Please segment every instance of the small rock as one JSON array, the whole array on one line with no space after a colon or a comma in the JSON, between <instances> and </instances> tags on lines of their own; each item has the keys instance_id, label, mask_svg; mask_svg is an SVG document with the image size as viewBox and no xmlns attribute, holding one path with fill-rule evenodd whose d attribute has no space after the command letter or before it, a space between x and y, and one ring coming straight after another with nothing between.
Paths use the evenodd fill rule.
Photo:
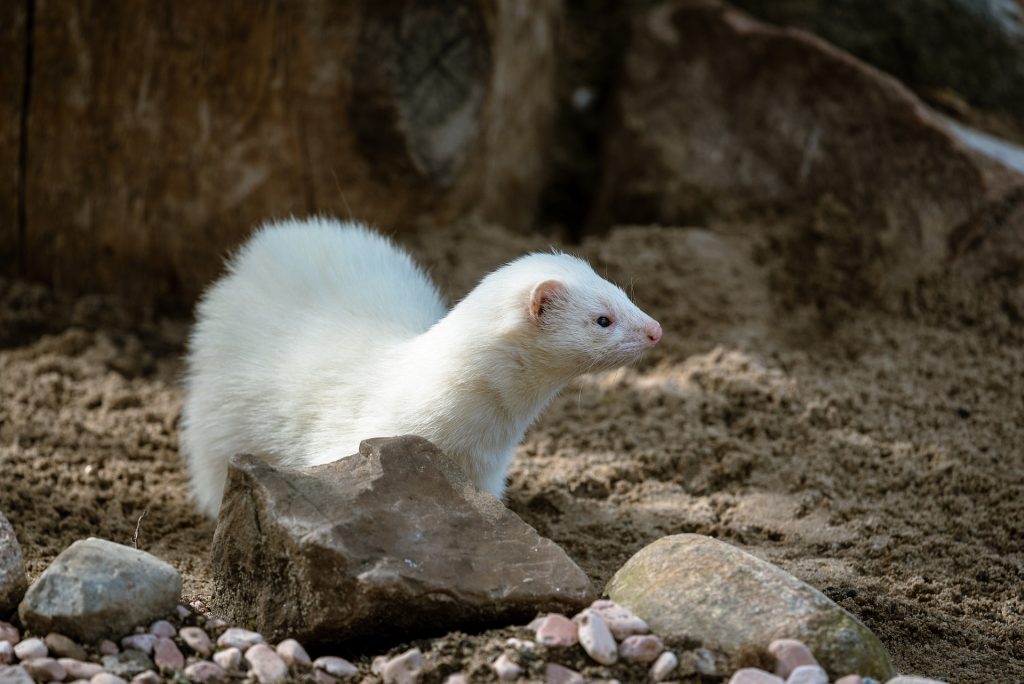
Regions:
<instances>
[{"instance_id":1,"label":"small rock","mask_svg":"<svg viewBox=\"0 0 1024 684\"><path fill-rule=\"evenodd\" d=\"M173 638L177 633L177 631L173 624L166 620L160 620L153 622L149 629L149 633L157 636L158 637Z\"/></svg>"},{"instance_id":2,"label":"small rock","mask_svg":"<svg viewBox=\"0 0 1024 684\"><path fill-rule=\"evenodd\" d=\"M114 655L119 654L120 650L117 644L109 639L104 639L99 645L98 649L101 655Z\"/></svg>"},{"instance_id":3,"label":"small rock","mask_svg":"<svg viewBox=\"0 0 1024 684\"><path fill-rule=\"evenodd\" d=\"M570 647L576 645L579 641L577 624L563 615L555 613L550 613L544 618L536 630L535 637L537 642L545 646L556 647Z\"/></svg>"},{"instance_id":4,"label":"small rock","mask_svg":"<svg viewBox=\"0 0 1024 684\"><path fill-rule=\"evenodd\" d=\"M126 680L119 676L106 672L102 672L93 676L90 680L90 684L127 684Z\"/></svg>"},{"instance_id":5,"label":"small rock","mask_svg":"<svg viewBox=\"0 0 1024 684\"><path fill-rule=\"evenodd\" d=\"M618 654L615 640L600 614L586 608L579 617L579 624L578 633L580 643L589 656L598 663L605 665L613 665L617 660Z\"/></svg>"},{"instance_id":6,"label":"small rock","mask_svg":"<svg viewBox=\"0 0 1024 684\"><path fill-rule=\"evenodd\" d=\"M17 644L20 640L20 633L18 629L12 625L6 622L0 621L0 641L8 641L12 646Z\"/></svg>"},{"instance_id":7,"label":"small rock","mask_svg":"<svg viewBox=\"0 0 1024 684\"><path fill-rule=\"evenodd\" d=\"M784 680L774 674L755 668L744 668L735 672L729 680L729 684L784 684Z\"/></svg>"},{"instance_id":8,"label":"small rock","mask_svg":"<svg viewBox=\"0 0 1024 684\"><path fill-rule=\"evenodd\" d=\"M136 634L125 637L121 639L121 647L127 650L131 649L142 652L148 655L152 654L154 646L158 637L152 634L144 633L146 634Z\"/></svg>"},{"instance_id":9,"label":"small rock","mask_svg":"<svg viewBox=\"0 0 1024 684\"><path fill-rule=\"evenodd\" d=\"M173 567L148 553L101 539L91 538L75 542L60 554L30 587L19 607L20 618L27 627L38 633L56 631L86 643L93 643L102 638L126 633L136 625L146 623L156 617L174 610L181 592L181 577Z\"/></svg>"},{"instance_id":10,"label":"small rock","mask_svg":"<svg viewBox=\"0 0 1024 684\"><path fill-rule=\"evenodd\" d=\"M768 651L776 660L775 673L785 679L798 667L802 665L819 665L808 647L800 641L792 639L778 639L769 644Z\"/></svg>"},{"instance_id":11,"label":"small rock","mask_svg":"<svg viewBox=\"0 0 1024 684\"><path fill-rule=\"evenodd\" d=\"M786 680L786 684L829 684L829 678L825 670L815 663L814 665L801 665L795 668L790 674Z\"/></svg>"},{"instance_id":12,"label":"small rock","mask_svg":"<svg viewBox=\"0 0 1024 684\"><path fill-rule=\"evenodd\" d=\"M103 668L98 664L77 659L64 657L65 658L58 658L58 662L63 666L69 678L74 679L89 679L103 671Z\"/></svg>"},{"instance_id":13,"label":"small rock","mask_svg":"<svg viewBox=\"0 0 1024 684\"><path fill-rule=\"evenodd\" d=\"M58 657L64 657L79 660L85 660L87 656L84 648L69 638L59 633L50 633L45 637L44 641L48 648L50 653Z\"/></svg>"},{"instance_id":14,"label":"small rock","mask_svg":"<svg viewBox=\"0 0 1024 684\"><path fill-rule=\"evenodd\" d=\"M535 618L529 623L525 627L525 629L530 631L535 632L543 622L546 616L540 616Z\"/></svg>"},{"instance_id":15,"label":"small rock","mask_svg":"<svg viewBox=\"0 0 1024 684\"><path fill-rule=\"evenodd\" d=\"M717 675L717 665L715 656L711 651L706 648L698 648L693 652L696 658L694 665L696 672L702 675L711 677Z\"/></svg>"},{"instance_id":16,"label":"small rock","mask_svg":"<svg viewBox=\"0 0 1024 684\"><path fill-rule=\"evenodd\" d=\"M655 661L664 650L664 646L660 638L654 635L630 635L619 646L619 655L625 660L630 662L649 663Z\"/></svg>"},{"instance_id":17,"label":"small rock","mask_svg":"<svg viewBox=\"0 0 1024 684\"><path fill-rule=\"evenodd\" d=\"M251 674L262 684L273 684L284 680L288 675L288 666L280 656L265 643L256 643L245 651L245 660L249 665Z\"/></svg>"},{"instance_id":18,"label":"small rock","mask_svg":"<svg viewBox=\"0 0 1024 684\"><path fill-rule=\"evenodd\" d=\"M32 677L38 681L46 682L53 681L61 681L68 675L63 666L55 659L47 657L41 657L22 662L21 664L24 668Z\"/></svg>"},{"instance_id":19,"label":"small rock","mask_svg":"<svg viewBox=\"0 0 1024 684\"><path fill-rule=\"evenodd\" d=\"M505 640L505 646L512 648L516 650L534 651L536 647L535 642L530 640L523 640L515 637L511 637Z\"/></svg>"},{"instance_id":20,"label":"small rock","mask_svg":"<svg viewBox=\"0 0 1024 684\"><path fill-rule=\"evenodd\" d=\"M159 669L164 672L178 672L184 669L185 661L184 656L176 644L171 638L165 637L160 637L157 641L154 647L154 662Z\"/></svg>"},{"instance_id":21,"label":"small rock","mask_svg":"<svg viewBox=\"0 0 1024 684\"><path fill-rule=\"evenodd\" d=\"M444 684L469 684L469 679L465 674L461 673L455 673L450 675L444 680Z\"/></svg>"},{"instance_id":22,"label":"small rock","mask_svg":"<svg viewBox=\"0 0 1024 684\"><path fill-rule=\"evenodd\" d=\"M133 677L130 684L160 684L162 680L158 674L152 670L147 670Z\"/></svg>"},{"instance_id":23,"label":"small rock","mask_svg":"<svg viewBox=\"0 0 1024 684\"><path fill-rule=\"evenodd\" d=\"M0 513L0 615L6 615L14 610L22 599L28 586L25 571L22 552L13 528L3 513Z\"/></svg>"},{"instance_id":24,"label":"small rock","mask_svg":"<svg viewBox=\"0 0 1024 684\"><path fill-rule=\"evenodd\" d=\"M656 682L664 681L676 668L679 662L677 657L672 651L664 651L657 659L651 667L649 671L649 675L652 680Z\"/></svg>"},{"instance_id":25,"label":"small rock","mask_svg":"<svg viewBox=\"0 0 1024 684\"><path fill-rule=\"evenodd\" d=\"M601 615L612 634L618 641L635 634L645 634L649 631L649 627L645 621L637 616L633 612L611 600L597 600L591 606L591 610Z\"/></svg>"},{"instance_id":26,"label":"small rock","mask_svg":"<svg viewBox=\"0 0 1024 684\"><path fill-rule=\"evenodd\" d=\"M888 680L887 684L945 684L945 682L938 680L922 677L906 675L900 675Z\"/></svg>"},{"instance_id":27,"label":"small rock","mask_svg":"<svg viewBox=\"0 0 1024 684\"><path fill-rule=\"evenodd\" d=\"M184 674L187 679L193 682L204 683L219 683L227 681L227 676L224 670L218 665L212 662L203 660L193 663L186 667Z\"/></svg>"},{"instance_id":28,"label":"small rock","mask_svg":"<svg viewBox=\"0 0 1024 684\"><path fill-rule=\"evenodd\" d=\"M584 684L585 680L583 676L578 672L561 665L554 663L547 663L545 669L545 680L546 684Z\"/></svg>"},{"instance_id":29,"label":"small rock","mask_svg":"<svg viewBox=\"0 0 1024 684\"><path fill-rule=\"evenodd\" d=\"M11 643L3 639L0 643L0 665L8 665L12 663L14 658L14 649Z\"/></svg>"},{"instance_id":30,"label":"small rock","mask_svg":"<svg viewBox=\"0 0 1024 684\"><path fill-rule=\"evenodd\" d=\"M275 649L279 656L290 666L301 666L308 667L311 663L311 659L307 652L297 640L293 639L286 639L278 644ZM324 669L330 671L326 666Z\"/></svg>"},{"instance_id":31,"label":"small rock","mask_svg":"<svg viewBox=\"0 0 1024 684\"><path fill-rule=\"evenodd\" d=\"M524 670L518 665L509 659L507 655L501 654L491 665L492 670L494 671L500 681L508 682L517 680Z\"/></svg>"},{"instance_id":32,"label":"small rock","mask_svg":"<svg viewBox=\"0 0 1024 684\"><path fill-rule=\"evenodd\" d=\"M228 672L233 672L237 671L241 668L242 656L242 650L232 647L225 650L219 651L212 656L216 664Z\"/></svg>"},{"instance_id":33,"label":"small rock","mask_svg":"<svg viewBox=\"0 0 1024 684\"><path fill-rule=\"evenodd\" d=\"M256 632L240 628L228 628L220 636L217 640L217 645L221 647L233 647L241 650L246 651L253 646L264 642L263 636Z\"/></svg>"},{"instance_id":34,"label":"small rock","mask_svg":"<svg viewBox=\"0 0 1024 684\"><path fill-rule=\"evenodd\" d=\"M189 618L193 613L186 607L182 605L178 605L175 610L178 619L183 621Z\"/></svg>"},{"instance_id":35,"label":"small rock","mask_svg":"<svg viewBox=\"0 0 1024 684\"><path fill-rule=\"evenodd\" d=\"M864 684L863 679L859 675L855 674L851 674L840 678L836 680L835 684Z\"/></svg>"},{"instance_id":36,"label":"small rock","mask_svg":"<svg viewBox=\"0 0 1024 684\"><path fill-rule=\"evenodd\" d=\"M154 669L154 664L147 654L136 650L127 650L117 654L105 656L100 660L105 670L120 677L132 677L139 673L149 669Z\"/></svg>"},{"instance_id":37,"label":"small rock","mask_svg":"<svg viewBox=\"0 0 1024 684\"><path fill-rule=\"evenodd\" d=\"M19 660L24 661L36 658L40 658L48 656L49 652L47 647L43 640L36 638L30 638L19 642L14 647L14 651Z\"/></svg>"},{"instance_id":38,"label":"small rock","mask_svg":"<svg viewBox=\"0 0 1024 684\"><path fill-rule=\"evenodd\" d=\"M417 648L412 648L384 663L381 669L381 675L385 684L410 684L418 681L419 675L423 665L423 657L421 651Z\"/></svg>"},{"instance_id":39,"label":"small rock","mask_svg":"<svg viewBox=\"0 0 1024 684\"><path fill-rule=\"evenodd\" d=\"M209 657L212 651L212 643L208 635L202 628L188 626L190 627L183 627L179 632L180 638L184 641L187 646L200 656L205 658Z\"/></svg>"},{"instance_id":40,"label":"small rock","mask_svg":"<svg viewBox=\"0 0 1024 684\"><path fill-rule=\"evenodd\" d=\"M332 676L325 671L324 670L314 669L313 674L314 681L318 684L338 684L340 680Z\"/></svg>"},{"instance_id":41,"label":"small rock","mask_svg":"<svg viewBox=\"0 0 1024 684\"><path fill-rule=\"evenodd\" d=\"M345 678L354 675L358 673L358 668L348 661L342 658L333 656L325 656L317 659L313 663L313 667L319 670L323 670L334 677L341 678ZM302 650L303 655L306 652Z\"/></svg>"},{"instance_id":42,"label":"small rock","mask_svg":"<svg viewBox=\"0 0 1024 684\"><path fill-rule=\"evenodd\" d=\"M22 666L0 666L0 681L4 684L35 684L34 680Z\"/></svg>"},{"instance_id":43,"label":"small rock","mask_svg":"<svg viewBox=\"0 0 1024 684\"><path fill-rule=\"evenodd\" d=\"M387 663L389 659L385 656L377 656L373 658L371 665L371 673L379 676L383 673L383 668Z\"/></svg>"}]
</instances>

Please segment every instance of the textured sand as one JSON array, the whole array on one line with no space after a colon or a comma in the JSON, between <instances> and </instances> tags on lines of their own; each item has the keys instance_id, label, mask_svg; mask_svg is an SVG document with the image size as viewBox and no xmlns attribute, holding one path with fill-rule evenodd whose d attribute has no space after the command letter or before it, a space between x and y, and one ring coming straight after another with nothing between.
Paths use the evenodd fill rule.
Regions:
<instances>
[{"instance_id":1,"label":"textured sand","mask_svg":"<svg viewBox=\"0 0 1024 684\"><path fill-rule=\"evenodd\" d=\"M621 229L578 248L602 271L626 286L665 329L664 344L637 367L584 379L567 389L528 434L512 472L507 503L526 520L564 546L600 586L637 549L663 535L686 531L715 535L773 561L818 587L868 624L891 650L898 668L957 681L1008 681L1024 678L1024 343L1020 282L968 285L958 280L926 284L892 312L853 298L824 304L813 292L836 292L754 238L746 226L720 226L715 229ZM32 576L73 540L92 534L128 544L143 512L139 545L180 568L189 598L203 598L210 589L207 549L214 527L195 513L187 500L176 432L182 394L178 384L188 320L161 318L105 298L63 298L39 287L0 280L0 505L18 532ZM482 226L406 240L455 298L501 261L548 242ZM427 645L450 669L483 667L497 632L480 637L453 634Z\"/></svg>"}]
</instances>

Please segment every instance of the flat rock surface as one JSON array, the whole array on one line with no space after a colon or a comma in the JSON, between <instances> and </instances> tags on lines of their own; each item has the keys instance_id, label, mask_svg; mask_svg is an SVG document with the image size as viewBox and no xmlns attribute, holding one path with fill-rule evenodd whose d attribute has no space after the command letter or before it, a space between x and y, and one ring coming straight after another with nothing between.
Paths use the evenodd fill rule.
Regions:
<instances>
[{"instance_id":1,"label":"flat rock surface","mask_svg":"<svg viewBox=\"0 0 1024 684\"><path fill-rule=\"evenodd\" d=\"M178 572L170 565L148 553L102 539L91 538L74 543L62 552L30 587L18 610L23 623L37 633L58 632L86 643L127 633L136 625L147 624L155 618L173 612L178 604L182 583Z\"/></svg>"},{"instance_id":2,"label":"flat rock surface","mask_svg":"<svg viewBox=\"0 0 1024 684\"><path fill-rule=\"evenodd\" d=\"M540 611L569 612L587 605L595 596L589 579L561 548L543 537L493 497L474 489L434 446L418 437L365 440L357 455L328 464L299 470L277 469L250 455L232 459L225 497L212 549L216 605L238 623L251 625L270 638L293 637L306 644L385 633L395 636L529 619Z\"/></svg>"},{"instance_id":3,"label":"flat rock surface","mask_svg":"<svg viewBox=\"0 0 1024 684\"><path fill-rule=\"evenodd\" d=\"M606 588L610 597L647 621L653 632L667 639L697 639L732 654L747 649L763 651L777 638L797 638L809 647L821 665L835 677L855 672L883 680L894 674L887 652L875 635L857 619L814 588L777 567L724 542L703 535L683 534L662 538L639 551L616 574Z\"/></svg>"},{"instance_id":4,"label":"flat rock surface","mask_svg":"<svg viewBox=\"0 0 1024 684\"><path fill-rule=\"evenodd\" d=\"M27 584L22 552L13 528L7 518L0 511L0 619L15 609L25 591Z\"/></svg>"}]
</instances>

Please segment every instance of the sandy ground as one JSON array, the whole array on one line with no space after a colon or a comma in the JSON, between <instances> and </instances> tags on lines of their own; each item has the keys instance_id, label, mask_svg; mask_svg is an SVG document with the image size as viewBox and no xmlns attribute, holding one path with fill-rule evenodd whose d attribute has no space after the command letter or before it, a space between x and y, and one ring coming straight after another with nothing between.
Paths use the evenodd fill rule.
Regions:
<instances>
[{"instance_id":1,"label":"sandy ground","mask_svg":"<svg viewBox=\"0 0 1024 684\"><path fill-rule=\"evenodd\" d=\"M787 261L750 236L756 232L736 225L702 229L623 228L579 247L598 269L625 285L665 329L664 344L637 367L581 380L566 391L527 435L512 473L507 503L530 523L565 547L600 587L633 552L660 536L684 531L709 534L744 547L818 587L869 625L889 648L899 669L962 682L1024 680L1024 343L1021 283L966 286L959 281L929 283L890 311L852 299L823 304ZM129 543L141 515L139 546L172 562L183 574L188 598L208 597L210 582L207 552L214 526L195 513L187 499L176 431L182 396L178 382L188 320L160 318L102 297L65 298L33 285L0 280L0 505L19 534L33 578L70 542L91 534ZM452 297L503 260L547 243L482 226L406 239ZM424 645L452 668L481 668L496 632L481 636L452 635Z\"/></svg>"}]
</instances>

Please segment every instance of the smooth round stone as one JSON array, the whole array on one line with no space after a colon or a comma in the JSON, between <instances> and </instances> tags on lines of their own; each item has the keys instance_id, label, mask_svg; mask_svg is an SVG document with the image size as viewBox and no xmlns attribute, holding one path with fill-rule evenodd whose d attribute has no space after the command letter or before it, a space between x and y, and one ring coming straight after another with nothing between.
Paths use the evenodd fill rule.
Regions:
<instances>
[{"instance_id":1,"label":"smooth round stone","mask_svg":"<svg viewBox=\"0 0 1024 684\"><path fill-rule=\"evenodd\" d=\"M0 620L0 641L7 641L13 646L20 642L20 633L18 629L9 623Z\"/></svg>"},{"instance_id":2,"label":"smooth round stone","mask_svg":"<svg viewBox=\"0 0 1024 684\"><path fill-rule=\"evenodd\" d=\"M151 655L158 637L152 634L145 633L143 634L137 634L128 636L121 639L121 647L126 650L134 650L143 652L147 655Z\"/></svg>"},{"instance_id":3,"label":"smooth round stone","mask_svg":"<svg viewBox=\"0 0 1024 684\"><path fill-rule=\"evenodd\" d=\"M358 668L348 661L342 658L333 656L325 656L317 659L312 663L314 668L318 670L322 670L335 677L340 678L348 677L358 673Z\"/></svg>"},{"instance_id":4,"label":"smooth round stone","mask_svg":"<svg viewBox=\"0 0 1024 684\"><path fill-rule=\"evenodd\" d=\"M0 682L7 684L35 684L34 680L22 666L18 665L12 665L8 666L0 666Z\"/></svg>"},{"instance_id":5,"label":"smooth round stone","mask_svg":"<svg viewBox=\"0 0 1024 684\"><path fill-rule=\"evenodd\" d=\"M249 666L251 674L262 684L273 684L284 680L288 675L288 666L280 656L266 644L259 643L252 646L245 651L245 659Z\"/></svg>"},{"instance_id":6,"label":"smooth round stone","mask_svg":"<svg viewBox=\"0 0 1024 684\"><path fill-rule=\"evenodd\" d=\"M578 625L563 615L555 613L550 613L542 620L535 633L536 642L549 647L570 647L575 645L579 642Z\"/></svg>"},{"instance_id":7,"label":"smooth round stone","mask_svg":"<svg viewBox=\"0 0 1024 684\"><path fill-rule=\"evenodd\" d=\"M206 632L202 628L189 626L191 627L183 627L179 632L179 637L184 641L187 646L200 656L205 658L209 657L212 651L212 643Z\"/></svg>"},{"instance_id":8,"label":"smooth round stone","mask_svg":"<svg viewBox=\"0 0 1024 684\"><path fill-rule=\"evenodd\" d=\"M20 661L24 661L36 658L40 658L48 656L49 652L47 647L43 640L38 638L30 638L21 641L14 645L14 652Z\"/></svg>"},{"instance_id":9,"label":"smooth round stone","mask_svg":"<svg viewBox=\"0 0 1024 684\"><path fill-rule=\"evenodd\" d=\"M218 631L223 630L228 627L228 623L224 619L218 618L211 618L205 622L205 627L210 633L214 633Z\"/></svg>"},{"instance_id":10,"label":"smooth round stone","mask_svg":"<svg viewBox=\"0 0 1024 684\"><path fill-rule=\"evenodd\" d=\"M604 665L612 665L617 661L618 657L617 645L610 631L601 615L587 608L579 616L579 625L578 630L579 642L590 657L597 662Z\"/></svg>"},{"instance_id":11,"label":"smooth round stone","mask_svg":"<svg viewBox=\"0 0 1024 684\"><path fill-rule=\"evenodd\" d=\"M654 662L664 650L664 646L660 638L654 635L630 635L619 646L619 655L625 660L630 662L649 663Z\"/></svg>"},{"instance_id":12,"label":"smooth round stone","mask_svg":"<svg viewBox=\"0 0 1024 684\"><path fill-rule=\"evenodd\" d=\"M817 664L813 665L802 665L795 668L790 674L786 681L787 684L829 684L829 678L825 670Z\"/></svg>"},{"instance_id":13,"label":"smooth round stone","mask_svg":"<svg viewBox=\"0 0 1024 684\"><path fill-rule=\"evenodd\" d=\"M177 631L173 624L166 620L157 620L149 627L149 633L158 637L173 638L177 633Z\"/></svg>"},{"instance_id":14,"label":"smooth round stone","mask_svg":"<svg viewBox=\"0 0 1024 684\"><path fill-rule=\"evenodd\" d=\"M146 670L132 678L130 684L160 684L162 680L158 674L152 670Z\"/></svg>"},{"instance_id":15,"label":"smooth round stone","mask_svg":"<svg viewBox=\"0 0 1024 684\"><path fill-rule=\"evenodd\" d=\"M99 664L71 658L58 658L58 662L63 666L69 678L76 679L89 679L104 670Z\"/></svg>"},{"instance_id":16,"label":"smooth round stone","mask_svg":"<svg viewBox=\"0 0 1024 684\"><path fill-rule=\"evenodd\" d=\"M649 675L652 680L656 682L660 682L666 680L676 668L679 662L677 657L672 651L664 651L657 659L651 667L649 671Z\"/></svg>"},{"instance_id":17,"label":"smooth round stone","mask_svg":"<svg viewBox=\"0 0 1024 684\"><path fill-rule=\"evenodd\" d=\"M232 647L218 652L213 655L213 659L216 664L228 672L240 671L242 659L242 652L237 648Z\"/></svg>"},{"instance_id":18,"label":"smooth round stone","mask_svg":"<svg viewBox=\"0 0 1024 684\"><path fill-rule=\"evenodd\" d=\"M856 674L851 674L840 678L836 680L835 684L864 684L864 680L860 676Z\"/></svg>"},{"instance_id":19,"label":"smooth round stone","mask_svg":"<svg viewBox=\"0 0 1024 684\"><path fill-rule=\"evenodd\" d=\"M422 652L417 648L412 648L393 658L386 661L381 668L381 676L386 684L412 684L417 681L419 673L422 668L423 662Z\"/></svg>"},{"instance_id":20,"label":"smooth round stone","mask_svg":"<svg viewBox=\"0 0 1024 684\"><path fill-rule=\"evenodd\" d=\"M602 599L595 601L589 609L601 615L612 634L618 641L635 634L645 634L649 632L649 627L647 623L628 609L611 600Z\"/></svg>"},{"instance_id":21,"label":"smooth round stone","mask_svg":"<svg viewBox=\"0 0 1024 684\"><path fill-rule=\"evenodd\" d=\"M337 684L342 681L323 670L315 669L313 672L313 677L316 684Z\"/></svg>"},{"instance_id":22,"label":"smooth round stone","mask_svg":"<svg viewBox=\"0 0 1024 684\"><path fill-rule=\"evenodd\" d=\"M113 674L105 672L98 673L90 679L90 684L129 684L122 678Z\"/></svg>"},{"instance_id":23,"label":"smooth round stone","mask_svg":"<svg viewBox=\"0 0 1024 684\"><path fill-rule=\"evenodd\" d=\"M203 660L193 663L186 667L184 674L186 678L193 682L197 682L201 684L226 682L228 678L224 670L218 665L212 662Z\"/></svg>"},{"instance_id":24,"label":"smooth round stone","mask_svg":"<svg viewBox=\"0 0 1024 684\"><path fill-rule=\"evenodd\" d=\"M302 666L306 667L310 666L312 662L308 653L300 643L294 639L287 639L278 643L275 649L279 656L290 666Z\"/></svg>"},{"instance_id":25,"label":"smooth round stone","mask_svg":"<svg viewBox=\"0 0 1024 684\"><path fill-rule=\"evenodd\" d=\"M154 647L154 662L161 671L177 672L183 670L185 665L185 658L175 642L171 638L165 637L159 638Z\"/></svg>"},{"instance_id":26,"label":"smooth round stone","mask_svg":"<svg viewBox=\"0 0 1024 684\"><path fill-rule=\"evenodd\" d=\"M521 667L509 659L507 655L503 654L490 665L500 681L509 682L517 680L524 671Z\"/></svg>"},{"instance_id":27,"label":"smooth round stone","mask_svg":"<svg viewBox=\"0 0 1024 684\"><path fill-rule=\"evenodd\" d=\"M191 616L192 612L186 607L182 605L178 605L175 610L175 612L179 620L185 620Z\"/></svg>"},{"instance_id":28,"label":"smooth round stone","mask_svg":"<svg viewBox=\"0 0 1024 684\"><path fill-rule=\"evenodd\" d=\"M47 646L50 653L56 657L61 657L72 658L78 660L84 660L88 657L84 648L68 637L62 634L56 633L50 633L45 637L44 642Z\"/></svg>"},{"instance_id":29,"label":"smooth round stone","mask_svg":"<svg viewBox=\"0 0 1024 684\"><path fill-rule=\"evenodd\" d=\"M784 684L784 680L774 674L755 668L744 668L735 672L729 680L729 684Z\"/></svg>"},{"instance_id":30,"label":"smooth round stone","mask_svg":"<svg viewBox=\"0 0 1024 684\"><path fill-rule=\"evenodd\" d=\"M530 640L524 640L514 637L506 638L505 646L518 650L534 651L536 647L535 642Z\"/></svg>"},{"instance_id":31,"label":"smooth round stone","mask_svg":"<svg viewBox=\"0 0 1024 684\"><path fill-rule=\"evenodd\" d=\"M778 639L769 644L768 651L776 659L775 673L782 678L788 678L795 669L803 665L819 665L808 647L800 641L792 639Z\"/></svg>"},{"instance_id":32,"label":"smooth round stone","mask_svg":"<svg viewBox=\"0 0 1024 684\"><path fill-rule=\"evenodd\" d=\"M443 684L469 684L469 680L467 676L463 673L455 673L447 676Z\"/></svg>"},{"instance_id":33,"label":"smooth round stone","mask_svg":"<svg viewBox=\"0 0 1024 684\"><path fill-rule=\"evenodd\" d=\"M111 640L107 639L100 642L98 650L103 655L117 655L120 651L120 650L117 644Z\"/></svg>"},{"instance_id":34,"label":"smooth round stone","mask_svg":"<svg viewBox=\"0 0 1024 684\"><path fill-rule=\"evenodd\" d=\"M13 645L9 642L4 640L0 640L0 665L8 665L12 663L14 659L14 650Z\"/></svg>"},{"instance_id":35,"label":"smooth round stone","mask_svg":"<svg viewBox=\"0 0 1024 684\"><path fill-rule=\"evenodd\" d=\"M245 652L250 648L255 645L264 643L263 636L256 632L240 628L228 628L217 638L217 645L221 647L235 647Z\"/></svg>"},{"instance_id":36,"label":"smooth round stone","mask_svg":"<svg viewBox=\"0 0 1024 684\"><path fill-rule=\"evenodd\" d=\"M60 681L66 678L67 674L66 670L57 660L47 657L41 657L28 660L21 663L22 667L36 680L45 682L52 681Z\"/></svg>"},{"instance_id":37,"label":"smooth round stone","mask_svg":"<svg viewBox=\"0 0 1024 684\"><path fill-rule=\"evenodd\" d=\"M584 684L585 679L579 672L555 663L547 663L545 669L545 680L546 684Z\"/></svg>"}]
</instances>

